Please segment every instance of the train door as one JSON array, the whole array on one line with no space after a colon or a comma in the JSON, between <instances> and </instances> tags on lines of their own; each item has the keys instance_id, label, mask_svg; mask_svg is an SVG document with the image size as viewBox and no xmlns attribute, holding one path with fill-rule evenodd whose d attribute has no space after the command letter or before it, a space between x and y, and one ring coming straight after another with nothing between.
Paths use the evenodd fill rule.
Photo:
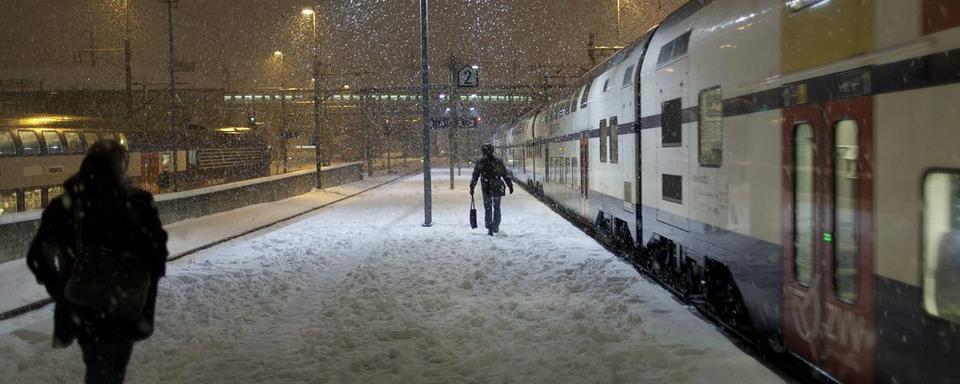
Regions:
<instances>
[{"instance_id":1,"label":"train door","mask_svg":"<svg viewBox=\"0 0 960 384\"><path fill-rule=\"evenodd\" d=\"M786 346L800 357L825 369L831 375L845 383L873 383L875 373L875 319L872 241L873 195L872 163L873 159L872 102L871 97L856 97L843 100L803 105L785 108L783 129L784 239L783 327Z\"/></svg>"},{"instance_id":2,"label":"train door","mask_svg":"<svg viewBox=\"0 0 960 384\"><path fill-rule=\"evenodd\" d=\"M158 184L158 180L160 175L160 154L155 152L151 153L143 152L140 157L141 161L141 172L140 187L152 193L159 193L160 189Z\"/></svg>"}]
</instances>

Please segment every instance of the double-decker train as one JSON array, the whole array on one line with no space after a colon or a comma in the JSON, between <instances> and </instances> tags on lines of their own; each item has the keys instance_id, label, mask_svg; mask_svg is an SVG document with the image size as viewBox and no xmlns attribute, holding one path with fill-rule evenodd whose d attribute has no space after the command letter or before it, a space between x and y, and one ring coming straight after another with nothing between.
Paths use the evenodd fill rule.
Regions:
<instances>
[{"instance_id":1,"label":"double-decker train","mask_svg":"<svg viewBox=\"0 0 960 384\"><path fill-rule=\"evenodd\" d=\"M0 116L0 215L43 208L50 200L63 192L62 185L65 180L79 170L80 163L88 148L99 139L115 139L130 150L128 173L133 184L155 193L170 191L176 181L178 189L190 189L269 175L270 156L266 142L256 134L243 128L222 128L218 130L197 128L185 129L176 134L176 144L169 132L155 132L134 126L128 122L81 116L36 114L13 114Z\"/></svg>"},{"instance_id":2,"label":"double-decker train","mask_svg":"<svg viewBox=\"0 0 960 384\"><path fill-rule=\"evenodd\" d=\"M585 75L562 97L497 130L491 140L510 167L514 178L586 225L679 295L708 307L724 324L773 350L805 362L819 377L850 383L960 383L960 2L953 0L693 0L678 9L656 27Z\"/></svg>"}]
</instances>

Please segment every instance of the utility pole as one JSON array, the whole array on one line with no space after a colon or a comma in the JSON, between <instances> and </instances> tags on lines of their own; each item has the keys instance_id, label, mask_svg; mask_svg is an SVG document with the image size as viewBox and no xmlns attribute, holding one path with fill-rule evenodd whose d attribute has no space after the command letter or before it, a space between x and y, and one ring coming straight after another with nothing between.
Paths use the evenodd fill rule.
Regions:
<instances>
[{"instance_id":1,"label":"utility pole","mask_svg":"<svg viewBox=\"0 0 960 384\"><path fill-rule=\"evenodd\" d=\"M421 104L422 114L421 119L423 134L423 156L424 160L423 164L424 180L424 227L432 227L431 177L430 146L430 114L429 69L428 36L428 0L420 0L421 44L421 75L422 85Z\"/></svg>"},{"instance_id":2,"label":"utility pole","mask_svg":"<svg viewBox=\"0 0 960 384\"><path fill-rule=\"evenodd\" d=\"M124 5L123 9L124 15L124 61L125 71L126 103L126 118L128 122L133 120L133 101L132 78L131 52L130 41L131 18L130 13L129 0L124 0Z\"/></svg>"},{"instance_id":3,"label":"utility pole","mask_svg":"<svg viewBox=\"0 0 960 384\"><path fill-rule=\"evenodd\" d=\"M177 149L178 145L176 127L176 87L175 64L174 39L173 7L177 0L163 0L167 5L169 44L169 70L170 82L169 86L170 100L170 121L173 156L173 164L172 181L174 193L178 190L177 174L178 168L178 160Z\"/></svg>"}]
</instances>

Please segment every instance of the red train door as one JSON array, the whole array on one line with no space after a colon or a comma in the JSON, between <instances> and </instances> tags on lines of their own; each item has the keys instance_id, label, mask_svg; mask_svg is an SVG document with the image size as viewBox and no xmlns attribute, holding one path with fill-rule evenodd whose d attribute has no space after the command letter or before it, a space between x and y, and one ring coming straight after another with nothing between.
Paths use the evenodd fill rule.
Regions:
<instances>
[{"instance_id":1,"label":"red train door","mask_svg":"<svg viewBox=\"0 0 960 384\"><path fill-rule=\"evenodd\" d=\"M872 122L873 106L871 97L855 97L843 100L785 108L783 125L784 245L783 323L785 343L790 350L845 383L873 383L875 375L875 321L872 234L873 204L873 143Z\"/></svg>"}]
</instances>

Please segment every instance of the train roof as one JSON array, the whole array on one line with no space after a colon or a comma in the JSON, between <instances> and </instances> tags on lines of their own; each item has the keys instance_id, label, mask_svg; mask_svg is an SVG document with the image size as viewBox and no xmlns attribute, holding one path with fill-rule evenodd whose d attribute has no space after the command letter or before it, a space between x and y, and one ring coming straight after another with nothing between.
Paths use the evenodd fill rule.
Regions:
<instances>
[{"instance_id":1,"label":"train roof","mask_svg":"<svg viewBox=\"0 0 960 384\"><path fill-rule=\"evenodd\" d=\"M108 119L88 116L32 113L6 113L0 115L0 128L36 128L59 129L117 129L124 125L121 121L113 119Z\"/></svg>"}]
</instances>

